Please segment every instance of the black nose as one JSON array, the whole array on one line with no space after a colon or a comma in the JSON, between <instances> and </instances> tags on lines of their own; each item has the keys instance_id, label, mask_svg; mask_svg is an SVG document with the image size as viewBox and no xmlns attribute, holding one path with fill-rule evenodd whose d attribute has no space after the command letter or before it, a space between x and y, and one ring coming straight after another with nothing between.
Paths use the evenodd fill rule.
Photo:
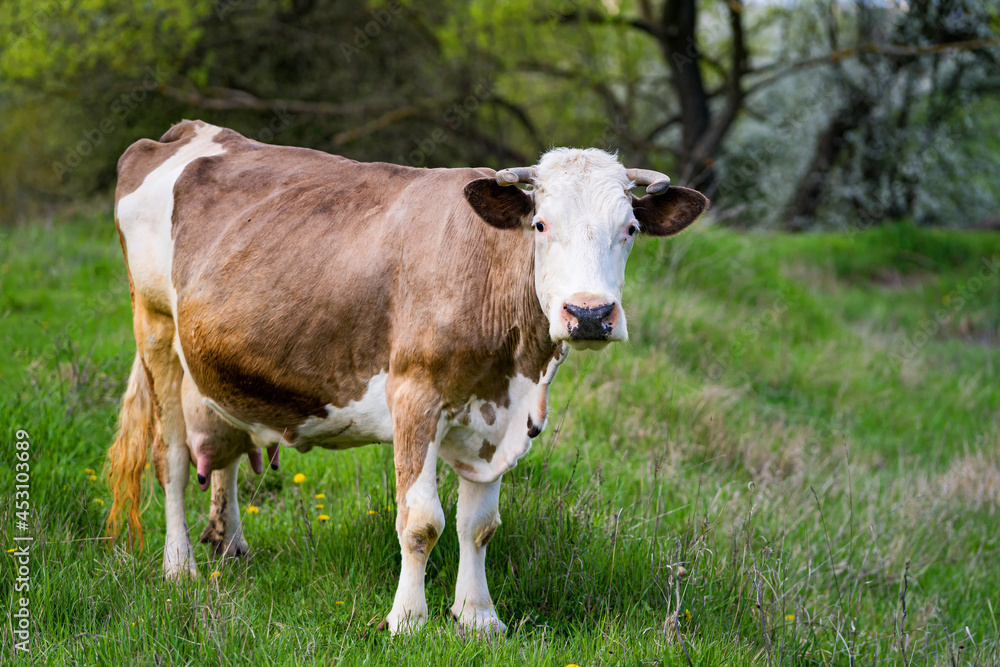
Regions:
<instances>
[{"instance_id":1,"label":"black nose","mask_svg":"<svg viewBox=\"0 0 1000 667\"><path fill-rule=\"evenodd\" d=\"M569 332L572 339L579 340L607 340L614 326L608 319L615 307L614 302L591 307L583 307L568 303L564 307L569 314L576 320L576 325L571 321L569 325Z\"/></svg>"}]
</instances>

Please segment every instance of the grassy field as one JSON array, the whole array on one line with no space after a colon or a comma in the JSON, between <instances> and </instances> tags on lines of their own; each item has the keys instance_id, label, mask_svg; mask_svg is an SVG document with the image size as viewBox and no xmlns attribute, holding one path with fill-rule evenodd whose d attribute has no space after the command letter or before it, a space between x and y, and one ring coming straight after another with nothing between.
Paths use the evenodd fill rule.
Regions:
<instances>
[{"instance_id":1,"label":"grassy field","mask_svg":"<svg viewBox=\"0 0 1000 667\"><path fill-rule=\"evenodd\" d=\"M154 481L145 517L150 547L137 557L100 540L110 498L100 473L134 350L125 267L110 218L0 230L0 433L0 542L14 547L15 431L31 434L31 661L38 664L397 664L940 665L1000 664L1000 355L1000 235L928 231L902 226L849 235L774 236L701 229L667 242L642 241L632 255L625 301L633 340L603 354L572 354L554 385L550 426L519 466L506 476L500 505L504 524L489 548L487 571L499 614L512 629L505 642L461 640L447 619L459 557L453 523L458 481L447 467L440 468L441 496L449 525L431 557L427 575L431 622L418 636L393 638L373 627L390 608L400 562L394 527L392 457L388 447L283 455L281 470L256 477L244 465L240 496L250 555L244 560L213 564L204 545L196 545L202 579L186 587L167 585L160 574L163 527L162 494ZM15 560L0 563L3 653L10 653L17 600ZM207 520L208 496L189 486L188 521L195 538Z\"/></svg>"}]
</instances>

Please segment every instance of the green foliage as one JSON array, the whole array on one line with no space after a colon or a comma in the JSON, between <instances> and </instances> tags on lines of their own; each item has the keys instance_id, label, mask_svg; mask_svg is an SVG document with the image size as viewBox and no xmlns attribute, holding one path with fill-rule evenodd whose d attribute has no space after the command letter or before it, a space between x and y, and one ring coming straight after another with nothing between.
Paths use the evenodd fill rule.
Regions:
<instances>
[{"instance_id":1,"label":"green foliage","mask_svg":"<svg viewBox=\"0 0 1000 667\"><path fill-rule=\"evenodd\" d=\"M306 146L352 157L430 167L529 164L551 146L595 146L618 152L625 163L668 171L676 182L701 183L713 199L720 222L739 227L781 227L793 215L795 194L814 181L823 185L817 216L796 215L824 228L877 224L906 216L924 224L968 227L994 219L999 188L990 168L998 151L995 47L936 52L917 57L853 55L826 61L824 55L864 39L866 20L895 45L930 47L935 40L995 39L995 9L984 0L950 0L930 5L847 3L830 10L826 3L690 3L697 16L697 38L668 47L663 15L690 0L645 3L590 0L494 1L308 0L86 0L8 0L0 9L0 222L43 218L90 197L109 197L117 158L133 140L157 137L181 118L201 118L266 142ZM738 111L707 158L690 156L688 119L673 67L699 68L711 122L724 116L739 71ZM858 98L866 100L848 130L838 129L831 164L816 168L821 136ZM747 71L734 67L733 17L738 15L748 51Z\"/></svg>"},{"instance_id":2,"label":"green foliage","mask_svg":"<svg viewBox=\"0 0 1000 667\"><path fill-rule=\"evenodd\" d=\"M687 664L685 648L695 665L914 664L995 664L1000 654L995 605L1000 424L1000 385L995 351L1000 329L1000 273L989 274L973 289L982 261L1000 259L1000 241L991 235L922 230L905 225L847 235L782 236L701 229L666 242L640 241L630 263L625 299L632 341L601 354L572 354L553 386L551 422L530 453L506 478L500 504L504 524L490 546L487 571L499 613L513 632L503 644L461 640L446 619L457 569L457 540L450 525L432 554L427 573L431 623L418 637L391 638L373 629L392 601L399 563L394 525L392 451L376 446L341 452L283 453L281 471L240 477L240 502L261 508L242 517L252 554L242 562L212 563L204 546L195 547L202 577L189 587L167 585L160 576L163 523L162 493L151 479L147 553L132 557L99 541L109 494L85 469L100 470L134 350L126 275L112 221L104 216L0 231L0 346L13 354L0 356L0 428L8 440L19 427L31 433L33 663L62 663L385 664ZM190 487L187 519L195 536L207 520L208 498ZM968 294L918 346L920 335L948 296L964 286ZM454 474L442 466L441 497L449 524L453 523L457 484ZM13 608L13 561L0 560L0 599ZM13 488L10 446L0 454L0 489ZM12 545L10 513L5 505L0 542ZM905 575L907 615L899 604ZM9 646L9 624L0 637Z\"/></svg>"},{"instance_id":3,"label":"green foliage","mask_svg":"<svg viewBox=\"0 0 1000 667\"><path fill-rule=\"evenodd\" d=\"M96 75L119 77L124 79L135 78L148 67L156 68L172 68L202 38L199 22L214 4L209 0L156 0L155 4L133 0L89 0L82 2L63 0L35 0L31 2L8 2L0 10L0 78L10 83L28 84L62 94L71 94L94 83L87 80Z\"/></svg>"}]
</instances>

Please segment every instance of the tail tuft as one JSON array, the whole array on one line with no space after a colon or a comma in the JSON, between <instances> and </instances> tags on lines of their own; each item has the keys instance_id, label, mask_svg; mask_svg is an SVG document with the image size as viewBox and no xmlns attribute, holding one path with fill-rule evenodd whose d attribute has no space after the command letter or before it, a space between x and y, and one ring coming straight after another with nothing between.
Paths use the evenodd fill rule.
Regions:
<instances>
[{"instance_id":1,"label":"tail tuft","mask_svg":"<svg viewBox=\"0 0 1000 667\"><path fill-rule=\"evenodd\" d=\"M132 368L120 413L116 438L109 450L105 470L109 480L113 500L106 527L106 534L113 540L118 537L124 520L130 528L130 546L138 546L139 552L145 546L140 518L141 504L142 476L146 465L148 449L154 438L154 400L145 368L137 352ZM127 511L127 518L122 516Z\"/></svg>"}]
</instances>

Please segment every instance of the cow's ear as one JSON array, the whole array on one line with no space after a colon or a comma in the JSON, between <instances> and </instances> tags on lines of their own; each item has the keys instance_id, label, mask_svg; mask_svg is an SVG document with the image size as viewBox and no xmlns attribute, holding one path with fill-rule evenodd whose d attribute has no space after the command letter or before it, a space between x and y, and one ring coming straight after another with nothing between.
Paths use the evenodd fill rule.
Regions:
<instances>
[{"instance_id":1,"label":"cow's ear","mask_svg":"<svg viewBox=\"0 0 1000 667\"><path fill-rule=\"evenodd\" d=\"M494 178L482 178L469 182L463 190L466 199L476 213L487 223L494 227L502 229L513 229L525 226L534 209L533 199L530 195L515 185L505 186L499 185Z\"/></svg>"},{"instance_id":2,"label":"cow's ear","mask_svg":"<svg viewBox=\"0 0 1000 667\"><path fill-rule=\"evenodd\" d=\"M683 230L693 223L709 206L709 200L701 193L693 189L671 186L664 194L648 195L641 198L632 197L633 210L642 232L654 236L671 236Z\"/></svg>"}]
</instances>

